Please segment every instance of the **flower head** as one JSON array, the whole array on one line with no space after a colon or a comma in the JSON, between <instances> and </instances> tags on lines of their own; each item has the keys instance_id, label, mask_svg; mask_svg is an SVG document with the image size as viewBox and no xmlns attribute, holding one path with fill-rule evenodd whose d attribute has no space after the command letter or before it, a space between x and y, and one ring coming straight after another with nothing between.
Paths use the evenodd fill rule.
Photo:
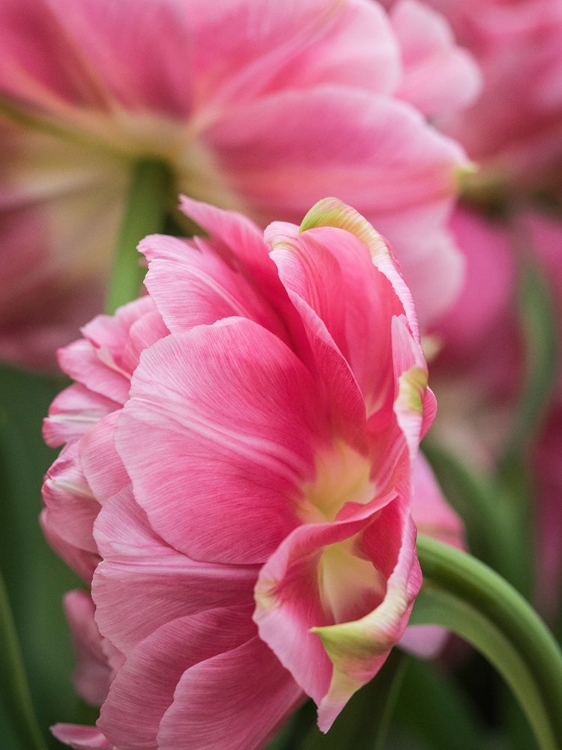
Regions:
<instances>
[{"instance_id":1,"label":"flower head","mask_svg":"<svg viewBox=\"0 0 562 750\"><path fill-rule=\"evenodd\" d=\"M56 735L75 746L179 748L220 748L228 731L229 748L259 748L307 694L318 704L320 727L326 731L352 694L375 675L404 630L421 580L411 510L412 479L419 441L434 415L434 406L410 294L384 241L358 213L332 198L315 205L300 226L275 222L263 237L251 221L184 198L181 206L210 236L188 240L153 235L140 244L149 264L146 283L149 295L120 309L114 317L100 316L82 330L85 338L60 351L61 367L77 381L55 400L44 428L48 442L67 445L46 479L42 520L48 538L63 557L92 584L92 610L78 602L82 634L91 632L83 620L94 615L102 640L97 650L84 644L99 692L99 654L111 654L106 677L111 683L96 729L58 726Z\"/></svg>"},{"instance_id":2,"label":"flower head","mask_svg":"<svg viewBox=\"0 0 562 750\"><path fill-rule=\"evenodd\" d=\"M241 210L264 226L275 218L298 222L308 207L328 193L355 205L395 246L425 322L448 304L460 281L461 263L444 227L457 187L457 171L464 161L462 150L424 121L411 94L418 88L412 79L404 89L400 41L381 6L368 0L309 0L281 4L258 0L120 0L6 0L0 6L0 156L1 255L4 281L0 295L0 356L36 366L50 362L55 347L76 337L77 326L99 312L134 163L146 158L166 164L173 178L175 190L228 209ZM434 275L426 270L431 258L446 270L436 287Z\"/></svg>"}]
</instances>

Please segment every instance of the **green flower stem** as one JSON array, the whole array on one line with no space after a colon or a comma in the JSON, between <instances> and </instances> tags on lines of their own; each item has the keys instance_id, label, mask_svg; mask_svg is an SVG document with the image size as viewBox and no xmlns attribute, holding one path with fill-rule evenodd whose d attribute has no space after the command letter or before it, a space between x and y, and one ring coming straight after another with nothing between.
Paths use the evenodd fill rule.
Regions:
<instances>
[{"instance_id":1,"label":"green flower stem","mask_svg":"<svg viewBox=\"0 0 562 750\"><path fill-rule=\"evenodd\" d=\"M106 312L112 314L120 306L137 298L141 290L145 272L145 268L141 264L141 257L136 249L138 243L144 236L163 230L167 211L172 197L173 177L169 167L160 160L140 160L134 165L130 190L117 244L113 270L106 301Z\"/></svg>"},{"instance_id":2,"label":"green flower stem","mask_svg":"<svg viewBox=\"0 0 562 750\"><path fill-rule=\"evenodd\" d=\"M542 426L556 385L558 372L558 332L556 308L549 282L545 273L536 262L528 257L523 257L521 262L518 301L520 326L523 335L525 356L524 369L524 378L511 433L511 438L502 461L502 469L515 486L519 486L521 475L521 467L527 464L530 451Z\"/></svg>"},{"instance_id":3,"label":"green flower stem","mask_svg":"<svg viewBox=\"0 0 562 750\"><path fill-rule=\"evenodd\" d=\"M20 741L20 746L29 750L46 750L46 745L35 716L24 668L19 643L3 578L0 573L0 693L17 736Z\"/></svg>"},{"instance_id":4,"label":"green flower stem","mask_svg":"<svg viewBox=\"0 0 562 750\"><path fill-rule=\"evenodd\" d=\"M497 668L514 692L529 720L542 750L556 750L562 746L562 653L553 637L536 613L511 585L484 564L467 554L440 543L424 535L418 535L418 554L424 576L424 583L412 615L411 624L434 624L444 626L472 644Z\"/></svg>"}]
</instances>

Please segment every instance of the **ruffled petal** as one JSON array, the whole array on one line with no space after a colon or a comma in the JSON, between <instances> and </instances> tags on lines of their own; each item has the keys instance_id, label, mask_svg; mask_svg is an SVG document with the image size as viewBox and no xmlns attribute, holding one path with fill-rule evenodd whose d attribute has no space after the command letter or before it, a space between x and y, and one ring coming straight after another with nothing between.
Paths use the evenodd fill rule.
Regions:
<instances>
[{"instance_id":1,"label":"ruffled petal","mask_svg":"<svg viewBox=\"0 0 562 750\"><path fill-rule=\"evenodd\" d=\"M97 607L96 618L102 632L122 651L128 654L134 646L166 622L202 611L252 601L252 592L259 570L258 566L237 566L195 561L166 544L152 529L144 512L135 502L130 489L124 491L105 504L97 520L94 533L103 559L96 569L92 590Z\"/></svg>"},{"instance_id":2,"label":"ruffled petal","mask_svg":"<svg viewBox=\"0 0 562 750\"><path fill-rule=\"evenodd\" d=\"M251 619L251 609L247 607L234 607L208 611L189 617L167 622L138 645L130 654L113 682L107 699L102 707L98 725L101 731L121 750L137 750L141 747L152 748L157 747L157 735L162 718L173 702L177 684L186 670L219 654L236 648L255 636L255 627Z\"/></svg>"},{"instance_id":3,"label":"ruffled petal","mask_svg":"<svg viewBox=\"0 0 562 750\"><path fill-rule=\"evenodd\" d=\"M391 341L390 318L405 311L389 280L375 265L368 246L358 236L338 227L317 226L300 232L291 226L277 223L270 226L266 236L274 248L272 256L278 265L284 285L304 300L324 323L339 350L348 363L359 385L369 415L393 395L392 368L381 366L381 362L390 362ZM323 202L325 206L332 208L333 203Z\"/></svg>"},{"instance_id":4,"label":"ruffled petal","mask_svg":"<svg viewBox=\"0 0 562 750\"><path fill-rule=\"evenodd\" d=\"M65 448L48 472L42 489L45 506L41 515L41 525L49 542L63 559L83 578L89 583L96 565L100 559L97 547L92 535L93 523L100 509L98 501L94 498L81 470L77 455L77 444Z\"/></svg>"},{"instance_id":5,"label":"ruffled petal","mask_svg":"<svg viewBox=\"0 0 562 750\"><path fill-rule=\"evenodd\" d=\"M365 506L347 504L333 524L302 525L289 536L261 570L256 589L256 609L254 617L262 637L299 684L318 703L320 728L326 731L350 696L376 673L403 632L421 580L415 556L415 532L399 500L385 497Z\"/></svg>"},{"instance_id":6,"label":"ruffled petal","mask_svg":"<svg viewBox=\"0 0 562 750\"><path fill-rule=\"evenodd\" d=\"M178 683L172 704L162 719L158 736L158 747L162 750L175 750L181 747L188 747L194 750L223 750L227 737L229 750L256 750L263 747L304 699L302 691L268 647L256 637L234 649L200 662L185 672Z\"/></svg>"}]
</instances>

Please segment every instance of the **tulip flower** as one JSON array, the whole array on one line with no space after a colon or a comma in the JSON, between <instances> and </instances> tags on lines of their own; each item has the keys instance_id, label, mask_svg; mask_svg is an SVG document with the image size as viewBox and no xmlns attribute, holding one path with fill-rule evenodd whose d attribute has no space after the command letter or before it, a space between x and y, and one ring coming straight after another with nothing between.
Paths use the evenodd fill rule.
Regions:
<instances>
[{"instance_id":1,"label":"tulip flower","mask_svg":"<svg viewBox=\"0 0 562 750\"><path fill-rule=\"evenodd\" d=\"M97 695L109 684L96 728L57 726L54 734L75 747L179 747L222 748L227 731L231 748L259 748L307 695L317 703L319 727L326 732L351 695L378 672L392 647L400 640L421 582L411 510L413 485L429 496L423 523L440 525L443 534L459 532L435 492L428 467L418 467L418 444L435 413L412 300L388 246L361 215L332 198L313 207L299 226L277 221L262 234L243 217L183 198L182 208L210 237L187 240L158 235L143 240L141 249L148 261L147 296L120 308L114 317L100 316L83 328L84 338L60 351L60 365L76 382L56 398L44 428L49 444L66 444L46 479L42 522L51 545L91 584L92 602L78 592L66 599L82 664L76 680L83 695Z\"/></svg>"}]
</instances>

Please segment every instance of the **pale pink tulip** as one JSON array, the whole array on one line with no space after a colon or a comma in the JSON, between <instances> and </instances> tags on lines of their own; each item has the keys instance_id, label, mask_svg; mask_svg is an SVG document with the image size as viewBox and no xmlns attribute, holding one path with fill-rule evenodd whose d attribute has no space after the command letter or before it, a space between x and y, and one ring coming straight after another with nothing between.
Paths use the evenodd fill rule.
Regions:
<instances>
[{"instance_id":1,"label":"pale pink tulip","mask_svg":"<svg viewBox=\"0 0 562 750\"><path fill-rule=\"evenodd\" d=\"M43 524L56 549L92 583L97 645L86 600L73 600L77 648L83 659L80 690L104 698L97 729L57 725L54 733L73 748L211 748L259 748L307 695L317 703L319 726L326 732L352 694L375 675L403 633L421 580L415 549L415 527L411 516L412 482L431 503L421 514L426 525L457 536L459 527L442 505L426 467L417 467L419 442L435 413L411 297L385 242L359 214L332 198L321 202L308 213L300 227L279 221L266 230L265 241L255 226L243 217L184 198L184 211L209 233L210 239L152 236L140 243L149 264L146 286L150 295L126 306L113 317L101 316L84 328L84 338L60 352L61 367L77 381L54 401L44 431L50 444L67 444L46 480Z\"/></svg>"},{"instance_id":2,"label":"pale pink tulip","mask_svg":"<svg viewBox=\"0 0 562 750\"><path fill-rule=\"evenodd\" d=\"M461 148L430 126L415 107L415 76L404 79L399 39L381 6L367 0L303 0L297 3L273 3L266 0L95 0L6 0L0 4L0 194L2 282L0 297L0 355L35 367L49 363L56 344L74 339L78 325L100 310L133 165L140 158L158 159L170 167L177 190L222 207L242 210L264 226L276 217L297 222L311 204L330 193L355 206L393 243L425 324L448 304L460 282L462 264L444 226L458 187L458 173L465 161ZM454 75L466 89L475 86L471 70ZM427 47L442 56L440 34L428 36ZM438 284L426 264L442 268Z\"/></svg>"}]
</instances>

